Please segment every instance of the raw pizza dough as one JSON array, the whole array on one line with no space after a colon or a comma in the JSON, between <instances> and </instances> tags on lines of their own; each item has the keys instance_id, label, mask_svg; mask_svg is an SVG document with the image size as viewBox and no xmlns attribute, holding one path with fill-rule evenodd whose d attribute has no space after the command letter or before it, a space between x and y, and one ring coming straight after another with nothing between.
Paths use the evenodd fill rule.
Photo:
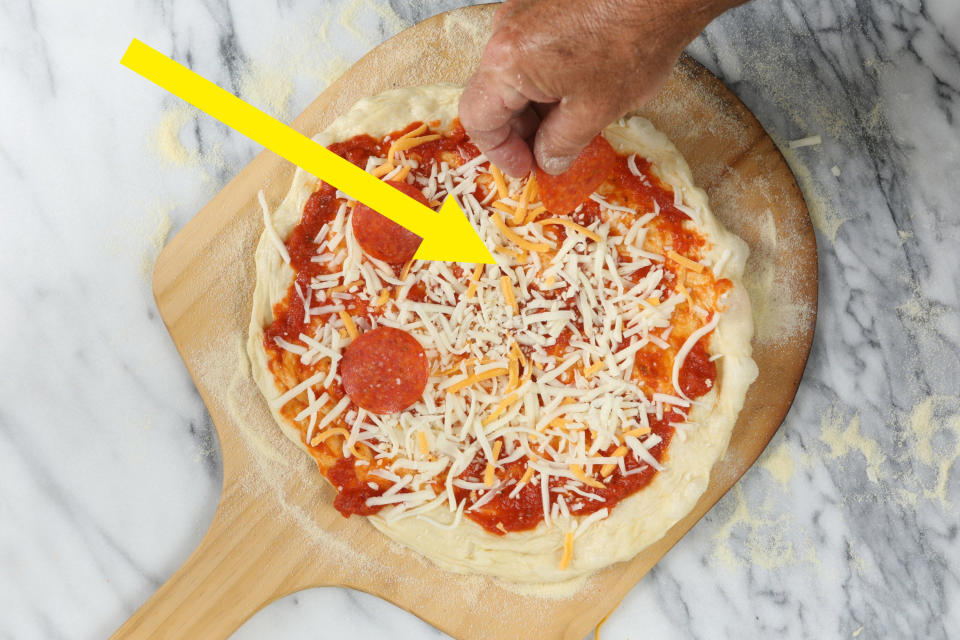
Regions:
<instances>
[{"instance_id":1,"label":"raw pizza dough","mask_svg":"<svg viewBox=\"0 0 960 640\"><path fill-rule=\"evenodd\" d=\"M428 518L412 517L390 523L378 515L368 517L371 523L386 535L420 553L446 570L490 575L513 583L539 584L575 581L613 563L629 559L660 538L693 508L708 485L711 469L725 452L736 418L758 369L751 358L752 324L749 301L741 281L748 250L746 244L721 226L710 211L705 193L693 185L689 167L672 143L643 118L629 117L607 127L603 133L618 153L637 153L651 161L658 178L682 195L683 203L694 212L699 231L713 244L703 257L714 265L715 277L731 279L735 286L726 299L726 307L711 338L711 353L720 354L717 387L701 398L688 417L697 426L679 431L670 442L667 464L646 487L615 505L607 518L594 522L575 541L575 553L566 569L558 569L558 559L564 547L565 531L541 523L534 529L497 537L465 517L452 527L454 514L444 509L433 509ZM268 401L282 394L267 367L263 329L273 322L272 306L284 299L294 276L277 247L300 221L305 202L320 182L298 167L289 194L270 216L277 238L267 226L256 249L256 284L247 349L254 378ZM440 121L445 127L455 118L461 88L447 85L401 88L361 100L314 139L325 146L363 133L379 138L414 121ZM306 451L299 431L271 406L276 421L287 436Z\"/></svg>"}]
</instances>

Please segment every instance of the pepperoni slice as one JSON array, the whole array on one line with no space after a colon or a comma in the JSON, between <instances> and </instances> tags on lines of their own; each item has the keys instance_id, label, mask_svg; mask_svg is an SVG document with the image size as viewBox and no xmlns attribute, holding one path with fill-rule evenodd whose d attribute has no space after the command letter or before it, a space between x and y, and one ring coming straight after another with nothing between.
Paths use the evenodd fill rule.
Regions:
<instances>
[{"instance_id":1,"label":"pepperoni slice","mask_svg":"<svg viewBox=\"0 0 960 640\"><path fill-rule=\"evenodd\" d=\"M362 203L358 203L353 210L352 219L353 233L364 252L375 258L394 265L404 265L415 253L423 239ZM412 197L428 207L429 205L420 190L404 182L388 181L387 183L407 195Z\"/></svg>"},{"instance_id":2,"label":"pepperoni slice","mask_svg":"<svg viewBox=\"0 0 960 640\"><path fill-rule=\"evenodd\" d=\"M361 334L346 349L339 366L344 389L352 401L362 408L377 414L396 413L410 406L422 396L429 374L429 364L423 348L411 334L403 330L390 327L380 327Z\"/></svg>"},{"instance_id":3,"label":"pepperoni slice","mask_svg":"<svg viewBox=\"0 0 960 640\"><path fill-rule=\"evenodd\" d=\"M597 135L574 162L568 170L557 176L546 173L537 166L536 177L543 203L552 214L568 215L602 184L615 166L616 154L611 146L602 135Z\"/></svg>"}]
</instances>

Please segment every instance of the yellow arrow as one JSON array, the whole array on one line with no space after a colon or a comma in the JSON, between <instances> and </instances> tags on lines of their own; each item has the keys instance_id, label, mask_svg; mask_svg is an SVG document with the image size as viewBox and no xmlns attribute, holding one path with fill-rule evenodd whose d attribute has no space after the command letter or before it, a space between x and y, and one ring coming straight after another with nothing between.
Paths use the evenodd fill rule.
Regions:
<instances>
[{"instance_id":1,"label":"yellow arrow","mask_svg":"<svg viewBox=\"0 0 960 640\"><path fill-rule=\"evenodd\" d=\"M414 257L418 259L493 264L494 259L452 195L448 196L437 213L366 172L295 130L240 99L138 40L133 39L121 60L123 65L267 148L423 238Z\"/></svg>"}]
</instances>

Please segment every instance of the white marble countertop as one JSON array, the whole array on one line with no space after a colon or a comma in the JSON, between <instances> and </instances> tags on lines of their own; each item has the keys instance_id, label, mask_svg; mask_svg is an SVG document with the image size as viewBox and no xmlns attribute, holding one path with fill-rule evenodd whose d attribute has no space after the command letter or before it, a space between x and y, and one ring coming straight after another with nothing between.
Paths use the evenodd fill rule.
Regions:
<instances>
[{"instance_id":1,"label":"white marble countertop","mask_svg":"<svg viewBox=\"0 0 960 640\"><path fill-rule=\"evenodd\" d=\"M131 37L137 36L284 119L293 116L347 66L383 39L418 20L465 2L405 0L240 2L226 0L74 3L22 0L0 10L0 638L101 638L113 631L177 568L201 538L215 510L221 475L217 440L209 417L159 318L151 295L150 270L158 250L258 151L256 145L184 105L117 64ZM756 0L714 22L689 50L727 83L783 146L811 207L820 253L820 312L814 349L792 411L757 466L631 591L603 628L604 638L949 638L960 628L960 548L956 513L960 504L960 121L960 5L953 0ZM236 638L435 637L442 635L406 612L366 594L331 588L301 592L268 606L237 631ZM820 145L789 150L785 141L820 134Z\"/></svg>"}]
</instances>

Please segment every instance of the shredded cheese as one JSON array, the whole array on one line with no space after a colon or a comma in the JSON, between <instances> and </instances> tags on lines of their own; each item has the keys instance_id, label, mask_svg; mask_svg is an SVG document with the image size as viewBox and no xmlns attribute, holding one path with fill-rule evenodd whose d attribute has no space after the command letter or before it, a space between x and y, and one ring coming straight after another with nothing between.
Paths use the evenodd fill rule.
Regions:
<instances>
[{"instance_id":1,"label":"shredded cheese","mask_svg":"<svg viewBox=\"0 0 960 640\"><path fill-rule=\"evenodd\" d=\"M330 437L335 435L339 435L345 439L349 438L350 434L345 428L335 427L316 434L313 437L310 441L311 446L315 447Z\"/></svg>"},{"instance_id":2,"label":"shredded cheese","mask_svg":"<svg viewBox=\"0 0 960 640\"><path fill-rule=\"evenodd\" d=\"M525 185L518 203L514 212L512 221L515 226L518 225L523 224L526 217L526 211L532 189L536 183L534 175L532 173Z\"/></svg>"},{"instance_id":3,"label":"shredded cheese","mask_svg":"<svg viewBox=\"0 0 960 640\"><path fill-rule=\"evenodd\" d=\"M395 154L404 151L412 149L422 144L439 139L441 136L437 134L433 134L417 137L411 137L403 136L391 144L388 153L388 159L392 160Z\"/></svg>"},{"instance_id":4,"label":"shredded cheese","mask_svg":"<svg viewBox=\"0 0 960 640\"><path fill-rule=\"evenodd\" d=\"M519 314L519 309L513 290L512 284L509 276L503 275L500 280L501 286L505 299L512 309L514 314Z\"/></svg>"},{"instance_id":5,"label":"shredded cheese","mask_svg":"<svg viewBox=\"0 0 960 640\"><path fill-rule=\"evenodd\" d=\"M485 468L484 475L484 484L488 487L493 487L495 480L495 468L494 463L488 462Z\"/></svg>"},{"instance_id":6,"label":"shredded cheese","mask_svg":"<svg viewBox=\"0 0 960 640\"><path fill-rule=\"evenodd\" d=\"M691 333L678 352L674 360L672 372L672 382L675 390L679 396L685 400L690 401L680 387L679 378L679 374L688 354L699 340L713 330L719 322L720 316L718 313L714 313L711 319L708 323Z\"/></svg>"},{"instance_id":7,"label":"shredded cheese","mask_svg":"<svg viewBox=\"0 0 960 640\"><path fill-rule=\"evenodd\" d=\"M667 257L683 267L697 273L702 273L704 269L703 265L688 258L672 250L667 252Z\"/></svg>"},{"instance_id":8,"label":"shredded cheese","mask_svg":"<svg viewBox=\"0 0 960 640\"><path fill-rule=\"evenodd\" d=\"M417 431L418 445L420 453L425 455L429 453L430 449L426 433L423 430Z\"/></svg>"},{"instance_id":9,"label":"shredded cheese","mask_svg":"<svg viewBox=\"0 0 960 640\"><path fill-rule=\"evenodd\" d=\"M484 268L484 264L477 264L471 276L470 283L466 292L466 298L471 300L475 295L479 278Z\"/></svg>"},{"instance_id":10,"label":"shredded cheese","mask_svg":"<svg viewBox=\"0 0 960 640\"><path fill-rule=\"evenodd\" d=\"M290 264L290 257L286 247L280 237L273 224L271 215L263 191L259 189L258 194L258 198L262 211L265 230L271 242L275 247L283 260L286 264Z\"/></svg>"},{"instance_id":11,"label":"shredded cheese","mask_svg":"<svg viewBox=\"0 0 960 640\"><path fill-rule=\"evenodd\" d=\"M297 283L307 325L300 337L273 341L305 368L270 405L276 410L293 401L305 441L318 444L337 434L345 439L336 449L367 467L372 488L384 487L384 494L368 499L368 506L383 506L386 521L420 516L442 506L454 514L453 525L505 491L513 498L533 482L547 526L569 526L561 566L571 563L573 542L591 524L608 516L608 508L577 515L584 501L604 501L602 492L618 467L628 476L624 458L630 453L657 470L663 468L649 450L662 440L648 426L655 417L689 408L692 402L680 393L641 392L634 363L637 353L649 345L652 357L661 349L666 362L673 362L673 385L699 331L702 338L716 324L718 304L699 287L710 287L726 257L708 268L648 236L657 225L657 203L651 212L593 194L602 215L588 226L546 212L534 177L510 181L481 155L465 163L446 153L443 160L404 152L440 137L422 125L391 142L386 158L371 158L366 168L386 180L401 180L421 190L426 200L437 203L453 195L498 261L490 266L408 261L400 270L364 254L353 235L348 211L354 202L343 193L336 216L317 233L314 261L326 267L309 284ZM357 408L346 395L335 403L328 392L340 382L339 362L346 346L362 332L382 326L400 328L413 334L428 354L432 371L422 398L398 417L372 414ZM570 231L557 247L545 228L557 224ZM461 474L476 460L486 461L482 473L469 477ZM630 172L645 180L647 169L631 157ZM520 463L518 472L497 477L498 469ZM285 247L266 230L281 256ZM470 491L458 501L455 487ZM266 228L270 219L263 200Z\"/></svg>"},{"instance_id":12,"label":"shredded cheese","mask_svg":"<svg viewBox=\"0 0 960 640\"><path fill-rule=\"evenodd\" d=\"M478 374L474 374L461 381L446 388L447 393L455 393L461 390L479 382L500 376L508 374L508 368L494 368Z\"/></svg>"},{"instance_id":13,"label":"shredded cheese","mask_svg":"<svg viewBox=\"0 0 960 640\"><path fill-rule=\"evenodd\" d=\"M351 339L357 338L359 334L358 330L351 316L344 310L340 310L338 313L344 323L347 333Z\"/></svg>"},{"instance_id":14,"label":"shredded cheese","mask_svg":"<svg viewBox=\"0 0 960 640\"><path fill-rule=\"evenodd\" d=\"M616 464L609 463L602 466L600 472L601 476L605 478L610 476L617 466ZM611 455L614 457L624 457L628 451L628 447L624 446L619 446Z\"/></svg>"},{"instance_id":15,"label":"shredded cheese","mask_svg":"<svg viewBox=\"0 0 960 640\"><path fill-rule=\"evenodd\" d=\"M598 243L603 241L603 238L598 234L576 223L569 219L563 218L549 218L543 220L537 221L536 224L543 225L561 225L585 235Z\"/></svg>"},{"instance_id":16,"label":"shredded cheese","mask_svg":"<svg viewBox=\"0 0 960 640\"><path fill-rule=\"evenodd\" d=\"M605 485L601 482L587 475L583 470L582 465L572 464L568 468L575 477L583 483L589 486L597 488L605 488Z\"/></svg>"},{"instance_id":17,"label":"shredded cheese","mask_svg":"<svg viewBox=\"0 0 960 640\"><path fill-rule=\"evenodd\" d=\"M573 551L574 533L572 532L566 532L564 540L564 550L558 566L559 570L565 570L567 569L572 558Z\"/></svg>"},{"instance_id":18,"label":"shredded cheese","mask_svg":"<svg viewBox=\"0 0 960 640\"><path fill-rule=\"evenodd\" d=\"M584 376L589 379L591 377L607 364L602 359L597 361L584 370Z\"/></svg>"},{"instance_id":19,"label":"shredded cheese","mask_svg":"<svg viewBox=\"0 0 960 640\"><path fill-rule=\"evenodd\" d=\"M509 396L505 397L483 421L483 426L487 426L492 422L508 407L515 403L518 399L516 394L512 394ZM502 441L497 441L496 445L502 446Z\"/></svg>"},{"instance_id":20,"label":"shredded cheese","mask_svg":"<svg viewBox=\"0 0 960 640\"><path fill-rule=\"evenodd\" d=\"M492 164L490 166L490 172L493 177L499 199L502 199L508 197L509 193L503 174L498 167Z\"/></svg>"},{"instance_id":21,"label":"shredded cheese","mask_svg":"<svg viewBox=\"0 0 960 640\"><path fill-rule=\"evenodd\" d=\"M380 178L386 175L395 169L394 165L389 161L376 167L369 172L375 177Z\"/></svg>"},{"instance_id":22,"label":"shredded cheese","mask_svg":"<svg viewBox=\"0 0 960 640\"><path fill-rule=\"evenodd\" d=\"M402 269L400 276L401 281L405 280L409 274L413 264L415 258L410 258L406 263Z\"/></svg>"},{"instance_id":23,"label":"shredded cheese","mask_svg":"<svg viewBox=\"0 0 960 640\"><path fill-rule=\"evenodd\" d=\"M544 243L537 243L531 242L520 236L506 225L499 213L493 213L491 218L495 224L500 230L505 237L515 244L529 251L542 252L546 251L550 248L548 244Z\"/></svg>"},{"instance_id":24,"label":"shredded cheese","mask_svg":"<svg viewBox=\"0 0 960 640\"><path fill-rule=\"evenodd\" d=\"M546 212L547 210L545 206L541 205L528 211L525 219L523 223L529 223L534 221L538 215Z\"/></svg>"}]
</instances>

